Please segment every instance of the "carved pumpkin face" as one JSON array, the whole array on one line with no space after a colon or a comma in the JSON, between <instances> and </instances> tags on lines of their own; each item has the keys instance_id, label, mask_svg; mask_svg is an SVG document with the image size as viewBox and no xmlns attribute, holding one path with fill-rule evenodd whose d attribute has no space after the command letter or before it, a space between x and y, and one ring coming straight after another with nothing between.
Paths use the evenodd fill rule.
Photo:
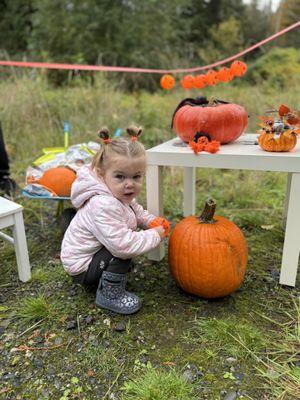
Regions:
<instances>
[{"instance_id":1,"label":"carved pumpkin face","mask_svg":"<svg viewBox=\"0 0 300 400\"><path fill-rule=\"evenodd\" d=\"M172 127L174 131L183 141L188 142L192 141L197 133L201 132L208 135L211 140L216 140L223 144L233 141L239 137L245 130L248 124L248 115L245 109L240 105L223 102L219 100L215 100L210 104L205 97L200 97L195 99L189 98L183 100L177 107L173 115L172 123Z\"/></svg>"}]
</instances>

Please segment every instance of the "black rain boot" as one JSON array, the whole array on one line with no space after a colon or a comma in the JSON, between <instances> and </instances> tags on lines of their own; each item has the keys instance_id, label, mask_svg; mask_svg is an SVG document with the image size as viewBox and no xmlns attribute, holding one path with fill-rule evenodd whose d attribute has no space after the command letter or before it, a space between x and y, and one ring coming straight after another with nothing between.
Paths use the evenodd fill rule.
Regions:
<instances>
[{"instance_id":1,"label":"black rain boot","mask_svg":"<svg viewBox=\"0 0 300 400\"><path fill-rule=\"evenodd\" d=\"M125 288L127 278L127 274L114 273L109 271L103 271L102 275L100 279L95 302L98 307L107 309L115 312L121 314L132 314L138 311L141 307L141 302L139 298L134 294L126 291Z\"/></svg>"}]
</instances>

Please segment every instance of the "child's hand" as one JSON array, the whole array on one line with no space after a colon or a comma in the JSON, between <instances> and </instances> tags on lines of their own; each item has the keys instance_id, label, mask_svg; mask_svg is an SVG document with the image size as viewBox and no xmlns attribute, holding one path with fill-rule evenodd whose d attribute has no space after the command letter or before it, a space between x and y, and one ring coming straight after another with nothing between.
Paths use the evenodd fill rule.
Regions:
<instances>
[{"instance_id":1,"label":"child's hand","mask_svg":"<svg viewBox=\"0 0 300 400\"><path fill-rule=\"evenodd\" d=\"M164 230L164 236L166 237L169 235L170 231L170 224L168 220L164 218L160 217L156 217L155 219L150 222L149 227L150 228L158 227L162 227Z\"/></svg>"},{"instance_id":2,"label":"child's hand","mask_svg":"<svg viewBox=\"0 0 300 400\"><path fill-rule=\"evenodd\" d=\"M153 228L159 233L161 239L165 237L165 231L163 227L162 226L158 226Z\"/></svg>"}]
</instances>

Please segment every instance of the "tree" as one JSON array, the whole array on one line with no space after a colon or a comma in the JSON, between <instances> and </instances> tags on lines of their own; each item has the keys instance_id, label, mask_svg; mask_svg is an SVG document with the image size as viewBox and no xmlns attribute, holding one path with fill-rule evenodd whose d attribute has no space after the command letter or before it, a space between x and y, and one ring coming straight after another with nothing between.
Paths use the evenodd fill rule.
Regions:
<instances>
[{"instance_id":1,"label":"tree","mask_svg":"<svg viewBox=\"0 0 300 400\"><path fill-rule=\"evenodd\" d=\"M241 24L236 18L232 16L227 20L222 22L217 26L213 26L209 31L209 36L210 38L204 48L199 48L199 54L201 58L206 63L211 63L215 61L220 60L227 57L232 54L236 53L242 49L243 40L241 32Z\"/></svg>"},{"instance_id":2,"label":"tree","mask_svg":"<svg viewBox=\"0 0 300 400\"><path fill-rule=\"evenodd\" d=\"M300 9L300 4L299 0L282 0L279 6L277 11L274 16L273 20L273 24L275 32L277 32L299 21ZM299 49L300 45L300 39L299 30L295 29L291 31L279 38L278 43L282 46L293 46Z\"/></svg>"},{"instance_id":3,"label":"tree","mask_svg":"<svg viewBox=\"0 0 300 400\"><path fill-rule=\"evenodd\" d=\"M33 0L22 0L16 1L0 0L0 49L6 51L11 56L17 56L26 52L29 37L32 31L32 25L31 20L35 10L33 4Z\"/></svg>"}]
</instances>

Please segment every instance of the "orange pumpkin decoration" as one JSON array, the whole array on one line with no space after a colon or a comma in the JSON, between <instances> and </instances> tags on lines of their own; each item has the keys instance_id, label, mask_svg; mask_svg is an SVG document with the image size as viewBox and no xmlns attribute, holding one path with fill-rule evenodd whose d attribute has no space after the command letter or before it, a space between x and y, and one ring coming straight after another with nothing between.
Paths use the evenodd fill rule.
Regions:
<instances>
[{"instance_id":1,"label":"orange pumpkin decoration","mask_svg":"<svg viewBox=\"0 0 300 400\"><path fill-rule=\"evenodd\" d=\"M286 152L292 150L296 146L297 142L297 133L290 130L284 132L277 135L274 133L268 133L263 130L258 138L258 143L263 150L271 152Z\"/></svg>"},{"instance_id":2,"label":"orange pumpkin decoration","mask_svg":"<svg viewBox=\"0 0 300 400\"><path fill-rule=\"evenodd\" d=\"M185 75L181 80L180 82L182 87L186 90L190 89L194 87L194 77L191 75Z\"/></svg>"},{"instance_id":3,"label":"orange pumpkin decoration","mask_svg":"<svg viewBox=\"0 0 300 400\"><path fill-rule=\"evenodd\" d=\"M206 76L202 74L198 75L197 74L194 78L194 87L198 89L200 89L206 86L207 82L206 80Z\"/></svg>"},{"instance_id":4,"label":"orange pumpkin decoration","mask_svg":"<svg viewBox=\"0 0 300 400\"><path fill-rule=\"evenodd\" d=\"M172 118L172 127L174 131L183 141L188 142L192 141L197 133L203 133L210 137L210 139L219 141L222 144L233 141L239 137L245 130L248 124L248 115L245 109L241 106L236 104L232 104L216 99L210 102L202 96L194 98L187 98L180 102L175 111Z\"/></svg>"},{"instance_id":5,"label":"orange pumpkin decoration","mask_svg":"<svg viewBox=\"0 0 300 400\"><path fill-rule=\"evenodd\" d=\"M279 108L278 111L278 113L281 119L282 119L288 124L297 126L300 125L300 112L295 110L292 110L288 107L282 104Z\"/></svg>"},{"instance_id":6,"label":"orange pumpkin decoration","mask_svg":"<svg viewBox=\"0 0 300 400\"><path fill-rule=\"evenodd\" d=\"M206 74L206 83L211 86L212 86L218 83L219 80L218 79L217 72L213 70L209 70Z\"/></svg>"},{"instance_id":7,"label":"orange pumpkin decoration","mask_svg":"<svg viewBox=\"0 0 300 400\"><path fill-rule=\"evenodd\" d=\"M37 180L28 180L28 182L37 183L43 186L50 191L58 196L63 197L69 197L71 193L71 188L72 184L76 178L75 172L71 169L67 167L59 167L55 168L51 168L45 171L41 178Z\"/></svg>"},{"instance_id":8,"label":"orange pumpkin decoration","mask_svg":"<svg viewBox=\"0 0 300 400\"><path fill-rule=\"evenodd\" d=\"M244 62L236 60L231 64L230 69L234 76L238 76L239 77L243 76L246 72L247 70L247 66Z\"/></svg>"},{"instance_id":9,"label":"orange pumpkin decoration","mask_svg":"<svg viewBox=\"0 0 300 400\"><path fill-rule=\"evenodd\" d=\"M171 228L170 224L168 220L162 217L156 217L150 222L149 227L150 228L159 227L157 226L161 226L163 227L165 231L164 236L166 237L169 235Z\"/></svg>"},{"instance_id":10,"label":"orange pumpkin decoration","mask_svg":"<svg viewBox=\"0 0 300 400\"><path fill-rule=\"evenodd\" d=\"M175 84L175 80L173 76L168 74L161 76L160 83L161 87L166 90L169 90L173 88Z\"/></svg>"},{"instance_id":11,"label":"orange pumpkin decoration","mask_svg":"<svg viewBox=\"0 0 300 400\"><path fill-rule=\"evenodd\" d=\"M206 202L204 210L200 217L190 216L185 218L175 226L169 241L169 266L172 275L180 287L189 293L206 298L216 298L225 296L233 292L242 284L246 269L248 254L247 247L247 243L243 234L237 226L226 218L219 216L214 216L216 203L211 199Z\"/></svg>"},{"instance_id":12,"label":"orange pumpkin decoration","mask_svg":"<svg viewBox=\"0 0 300 400\"><path fill-rule=\"evenodd\" d=\"M217 73L217 77L219 81L224 82L228 82L232 80L233 78L233 74L230 69L231 68L223 67Z\"/></svg>"},{"instance_id":13,"label":"orange pumpkin decoration","mask_svg":"<svg viewBox=\"0 0 300 400\"><path fill-rule=\"evenodd\" d=\"M263 150L271 152L286 152L291 150L297 145L297 135L300 134L300 113L282 104L278 110L279 120L272 117L259 116L262 123L258 124L263 128L257 132L260 134L258 138L258 143Z\"/></svg>"}]
</instances>

